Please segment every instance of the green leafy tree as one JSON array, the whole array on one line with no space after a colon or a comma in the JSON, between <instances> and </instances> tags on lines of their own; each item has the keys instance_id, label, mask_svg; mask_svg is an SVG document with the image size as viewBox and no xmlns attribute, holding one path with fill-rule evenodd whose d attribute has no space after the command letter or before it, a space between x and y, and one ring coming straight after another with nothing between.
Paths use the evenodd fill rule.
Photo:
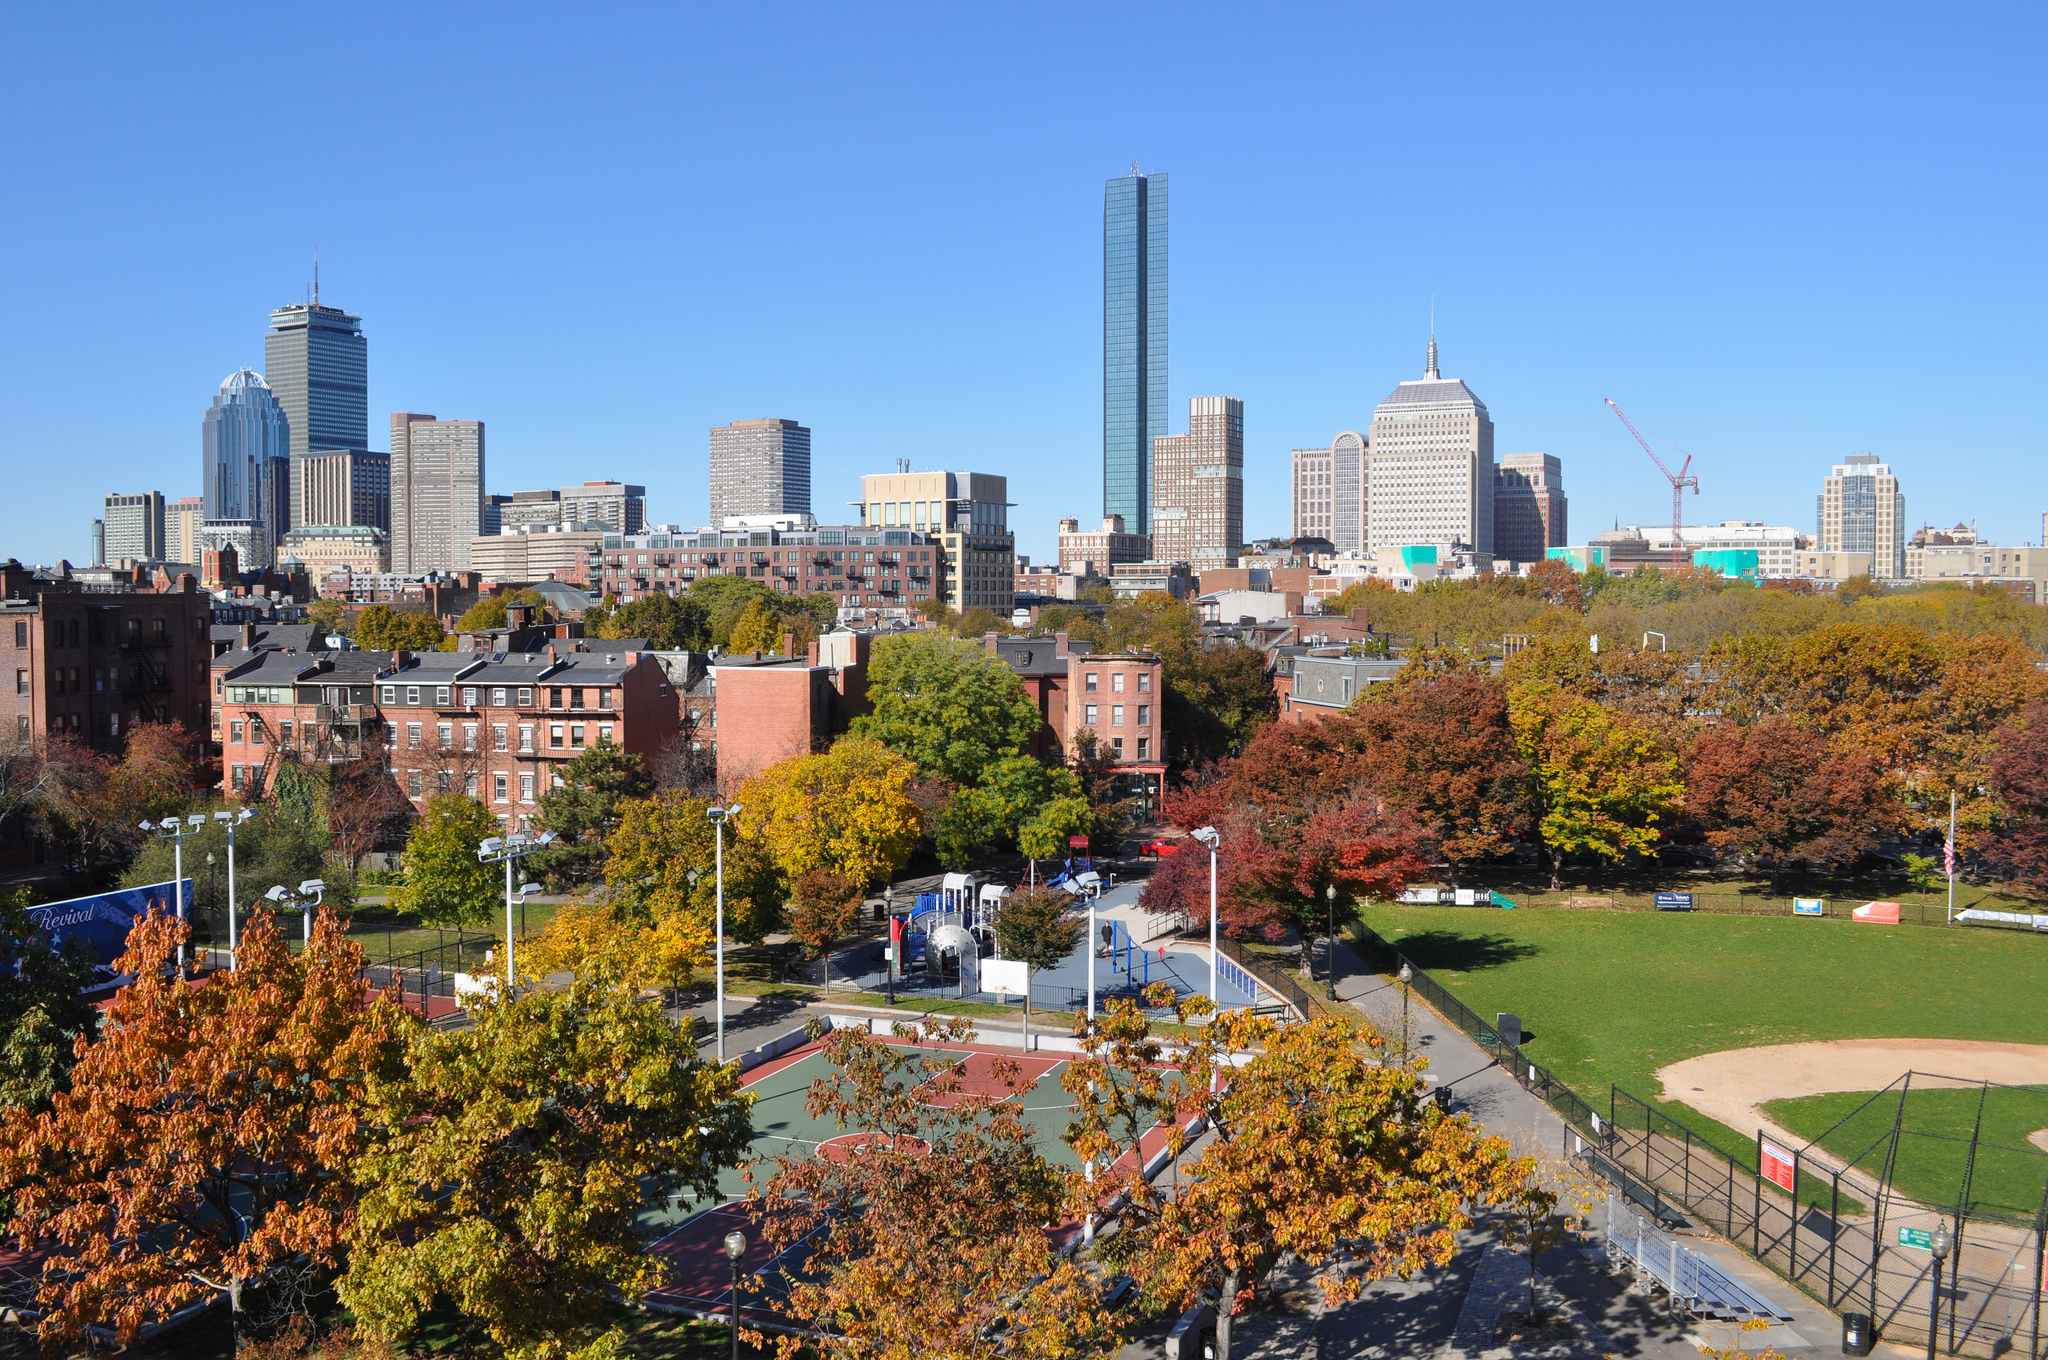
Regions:
<instances>
[{"instance_id":1,"label":"green leafy tree","mask_svg":"<svg viewBox=\"0 0 2048 1360\"><path fill-rule=\"evenodd\" d=\"M557 841L529 861L552 889L560 890L594 879L602 870L606 851L605 840L618 825L624 802L653 795L657 784L640 757L601 740L559 770L563 785L549 789L540 802L540 825L556 835Z\"/></svg>"},{"instance_id":2,"label":"green leafy tree","mask_svg":"<svg viewBox=\"0 0 2048 1360\"><path fill-rule=\"evenodd\" d=\"M1169 759L1185 768L1240 752L1260 727L1272 718L1278 705L1266 670L1266 655L1254 647L1220 646L1163 654L1162 679L1165 690L1162 712Z\"/></svg>"},{"instance_id":3,"label":"green leafy tree","mask_svg":"<svg viewBox=\"0 0 2048 1360\"><path fill-rule=\"evenodd\" d=\"M717 1200L719 1171L736 1165L751 1140L750 1096L738 1090L739 1069L700 1062L691 1027L671 1025L654 1002L637 1000L606 978L581 976L569 990L475 1004L469 1028L452 1032L410 1026L402 1074L371 1084L364 1125L378 1132L350 1169L361 1196L337 1293L369 1335L394 1344L406 1340L430 1308L443 1299L514 1360L596 1360L616 1352L613 1299L633 1300L662 1281L662 1263L648 1252L639 1222L647 1204Z\"/></svg>"},{"instance_id":4,"label":"green leafy tree","mask_svg":"<svg viewBox=\"0 0 2048 1360\"><path fill-rule=\"evenodd\" d=\"M308 610L308 618L330 634L348 633L354 625L347 620L341 602L333 599L324 598L313 601Z\"/></svg>"},{"instance_id":5,"label":"green leafy tree","mask_svg":"<svg viewBox=\"0 0 2048 1360\"><path fill-rule=\"evenodd\" d=\"M495 595L480 599L474 604L457 620L455 627L456 632L503 629L508 625L507 603L504 597Z\"/></svg>"},{"instance_id":6,"label":"green leafy tree","mask_svg":"<svg viewBox=\"0 0 2048 1360\"><path fill-rule=\"evenodd\" d=\"M655 650L703 650L709 646L712 634L710 614L704 602L693 595L675 596L658 593L618 607L600 622L595 635L607 639L646 638Z\"/></svg>"},{"instance_id":7,"label":"green leafy tree","mask_svg":"<svg viewBox=\"0 0 2048 1360\"><path fill-rule=\"evenodd\" d=\"M723 575L697 579L690 585L689 597L703 605L709 619L711 644L731 647L733 628L749 604L757 600L766 601L771 594L761 582L742 575Z\"/></svg>"},{"instance_id":8,"label":"green leafy tree","mask_svg":"<svg viewBox=\"0 0 2048 1360\"><path fill-rule=\"evenodd\" d=\"M1630 853L1655 855L1663 826L1675 815L1684 792L1675 754L1661 748L1645 724L1545 684L1513 690L1508 704L1518 749L1531 772L1532 788L1541 810L1538 831L1553 857L1553 884L1557 883L1562 856L1587 853L1615 863Z\"/></svg>"},{"instance_id":9,"label":"green leafy tree","mask_svg":"<svg viewBox=\"0 0 2048 1360\"><path fill-rule=\"evenodd\" d=\"M1096 835L1100 824L1100 810L1090 806L1086 799L1076 796L1054 797L1039 807L1018 828L1017 839L1020 852L1033 859L1058 859L1069 852L1071 837Z\"/></svg>"},{"instance_id":10,"label":"green leafy tree","mask_svg":"<svg viewBox=\"0 0 2048 1360\"><path fill-rule=\"evenodd\" d=\"M438 619L430 614L415 611L401 612L392 610L388 605L377 604L366 607L358 617L354 637L358 646L365 650L376 651L408 650L418 652L438 649L444 639L444 632Z\"/></svg>"},{"instance_id":11,"label":"green leafy tree","mask_svg":"<svg viewBox=\"0 0 2048 1360\"><path fill-rule=\"evenodd\" d=\"M433 796L412 829L403 856L406 880L393 891L393 906L431 926L458 927L488 921L502 889L501 866L480 863L477 850L484 839L503 834L499 823L484 805L464 794L450 793Z\"/></svg>"},{"instance_id":12,"label":"green leafy tree","mask_svg":"<svg viewBox=\"0 0 2048 1360\"><path fill-rule=\"evenodd\" d=\"M1056 967L1078 948L1087 927L1084 919L1069 912L1071 897L1063 892L1042 888L1020 889L1007 898L994 918L993 927L1002 958L1025 962L1027 970L1027 985L1024 1000L1022 1033L1028 1050L1031 1007L1029 979L1037 971Z\"/></svg>"},{"instance_id":13,"label":"green leafy tree","mask_svg":"<svg viewBox=\"0 0 2048 1360\"><path fill-rule=\"evenodd\" d=\"M980 783L985 771L1004 757L1024 754L1044 722L1015 673L1000 658L967 641L933 633L914 633L883 639L872 650L868 676L871 711L853 719L852 733L874 739L912 760L923 774L969 785Z\"/></svg>"},{"instance_id":14,"label":"green leafy tree","mask_svg":"<svg viewBox=\"0 0 2048 1360\"><path fill-rule=\"evenodd\" d=\"M0 988L0 1110L16 1106L42 1107L67 1083L72 1064L74 1041L79 1034L92 1035L93 1008L80 999L80 990L91 978L91 960L82 947L54 948L29 915L30 891L24 888L0 896L0 958L12 962L6 986Z\"/></svg>"},{"instance_id":15,"label":"green leafy tree","mask_svg":"<svg viewBox=\"0 0 2048 1360\"><path fill-rule=\"evenodd\" d=\"M1081 782L1070 770L1048 767L1030 756L1004 756L988 766L978 786L957 791L940 816L936 846L942 863L950 868L975 863L1003 844L1016 843L1024 826L1056 800L1081 800Z\"/></svg>"}]
</instances>

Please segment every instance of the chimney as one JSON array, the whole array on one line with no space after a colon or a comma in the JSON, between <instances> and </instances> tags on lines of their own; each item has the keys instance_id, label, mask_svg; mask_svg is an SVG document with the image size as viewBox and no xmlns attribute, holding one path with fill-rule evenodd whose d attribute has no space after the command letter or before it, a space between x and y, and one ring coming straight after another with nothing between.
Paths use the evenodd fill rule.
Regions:
<instances>
[{"instance_id":1,"label":"chimney","mask_svg":"<svg viewBox=\"0 0 2048 1360\"><path fill-rule=\"evenodd\" d=\"M1054 634L1056 657L1065 657L1069 655L1069 634L1063 630Z\"/></svg>"},{"instance_id":2,"label":"chimney","mask_svg":"<svg viewBox=\"0 0 2048 1360\"><path fill-rule=\"evenodd\" d=\"M795 633L786 631L783 635L781 654L786 657L793 659L795 655L794 651Z\"/></svg>"},{"instance_id":3,"label":"chimney","mask_svg":"<svg viewBox=\"0 0 2048 1360\"><path fill-rule=\"evenodd\" d=\"M992 631L984 634L983 643L985 651L992 654L998 652L998 634Z\"/></svg>"},{"instance_id":4,"label":"chimney","mask_svg":"<svg viewBox=\"0 0 2048 1360\"><path fill-rule=\"evenodd\" d=\"M820 664L819 654L820 650L819 641L814 637L807 645L807 666L814 668Z\"/></svg>"},{"instance_id":5,"label":"chimney","mask_svg":"<svg viewBox=\"0 0 2048 1360\"><path fill-rule=\"evenodd\" d=\"M240 641L242 650L247 650L253 647L255 639L255 624L246 622L240 625Z\"/></svg>"}]
</instances>

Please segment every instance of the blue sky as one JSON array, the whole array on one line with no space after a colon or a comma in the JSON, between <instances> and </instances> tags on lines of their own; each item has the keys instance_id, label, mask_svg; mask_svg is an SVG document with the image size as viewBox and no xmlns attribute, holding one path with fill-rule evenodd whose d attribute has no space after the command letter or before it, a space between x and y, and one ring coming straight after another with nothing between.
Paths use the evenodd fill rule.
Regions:
<instances>
[{"instance_id":1,"label":"blue sky","mask_svg":"<svg viewBox=\"0 0 2048 1360\"><path fill-rule=\"evenodd\" d=\"M317 243L325 300L361 313L370 343L373 446L394 408L487 420L491 490L610 477L647 484L653 517L695 525L706 513L706 427L740 417L791 416L814 429L816 505L827 515L892 460L1008 474L1020 552L1049 556L1057 517L1100 515L1101 195L1132 160L1172 174L1171 403L1218 391L1246 400L1248 533L1287 531L1287 451L1360 426L1395 381L1420 375L1432 290L1446 374L1464 377L1492 408L1500 451L1543 450L1563 458L1575 537L1668 515L1668 489L1601 398L1693 454L1702 485L1687 520L1759 519L1811 529L1818 479L1847 452L1876 451L1901 475L1913 523L1975 518L1997 542L2039 541L2048 498L2041 463L2044 10L2020 6L1093 6L1062 7L12 6L0 20L0 466L0 556L89 561L89 525L106 491L198 494L200 415L226 373L261 361L266 312L302 296Z\"/></svg>"}]
</instances>

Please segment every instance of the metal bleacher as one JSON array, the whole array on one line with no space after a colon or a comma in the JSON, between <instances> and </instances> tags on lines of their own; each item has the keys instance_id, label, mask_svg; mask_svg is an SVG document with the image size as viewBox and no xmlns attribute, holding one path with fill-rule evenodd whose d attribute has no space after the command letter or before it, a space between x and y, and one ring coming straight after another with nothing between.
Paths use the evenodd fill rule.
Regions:
<instances>
[{"instance_id":1,"label":"metal bleacher","mask_svg":"<svg viewBox=\"0 0 2048 1360\"><path fill-rule=\"evenodd\" d=\"M1611 1264L1630 1263L1641 1282L1661 1287L1672 1299L1696 1315L1739 1319L1760 1318L1789 1322L1792 1316L1727 1273L1709 1258L1680 1244L1677 1238L1661 1230L1611 1193L1606 1202L1606 1239Z\"/></svg>"}]
</instances>

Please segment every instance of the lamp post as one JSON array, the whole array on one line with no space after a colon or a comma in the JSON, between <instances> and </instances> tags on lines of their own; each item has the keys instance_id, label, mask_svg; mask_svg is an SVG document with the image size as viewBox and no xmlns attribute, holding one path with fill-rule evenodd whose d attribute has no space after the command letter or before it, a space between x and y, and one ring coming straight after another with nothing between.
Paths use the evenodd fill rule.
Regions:
<instances>
[{"instance_id":1,"label":"lamp post","mask_svg":"<svg viewBox=\"0 0 2048 1360\"><path fill-rule=\"evenodd\" d=\"M1409 990L1413 975L1412 967L1404 960L1397 976L1402 985L1402 1037L1401 1056L1404 1066L1408 1055L1409 1037Z\"/></svg>"},{"instance_id":2,"label":"lamp post","mask_svg":"<svg viewBox=\"0 0 2048 1360\"><path fill-rule=\"evenodd\" d=\"M1951 1247L1951 1238L1947 1225L1943 1223L1937 1225L1930 1237L1930 1250L1933 1261L1932 1284L1929 1317L1929 1335L1927 1343L1927 1360L1935 1360L1938 1335L1943 1265Z\"/></svg>"},{"instance_id":3,"label":"lamp post","mask_svg":"<svg viewBox=\"0 0 2048 1360\"><path fill-rule=\"evenodd\" d=\"M188 825L195 830L204 827L206 820L205 814L195 814L184 820L171 816L154 825L145 819L138 827L145 832L154 832L174 841L174 884L175 916L182 921L186 917L182 862L182 840ZM185 961L185 945L181 941L177 953L177 963L181 970Z\"/></svg>"},{"instance_id":4,"label":"lamp post","mask_svg":"<svg viewBox=\"0 0 2048 1360\"><path fill-rule=\"evenodd\" d=\"M737 817L743 810L743 804L734 803L724 806L713 806L707 810L707 815L714 825L716 842L715 967L716 1057L721 1065L725 1060L725 999L723 913L723 830L728 821ZM728 1237L728 1250L732 1241Z\"/></svg>"},{"instance_id":5,"label":"lamp post","mask_svg":"<svg viewBox=\"0 0 2048 1360\"><path fill-rule=\"evenodd\" d=\"M213 814L214 822L226 826L228 842L228 934L229 965L231 970L238 968L238 927L236 893L235 833L238 826L255 816L255 809L243 808L237 813L221 810Z\"/></svg>"},{"instance_id":6,"label":"lamp post","mask_svg":"<svg viewBox=\"0 0 2048 1360\"><path fill-rule=\"evenodd\" d=\"M316 911L324 899L325 882L320 880L305 880L299 884L296 892L281 885L276 885L264 894L265 898L282 908L300 910L303 915L303 948L310 948L311 925Z\"/></svg>"},{"instance_id":7,"label":"lamp post","mask_svg":"<svg viewBox=\"0 0 2048 1360\"><path fill-rule=\"evenodd\" d=\"M732 1281L731 1307L732 1325L732 1360L739 1360L739 1329L740 1325L738 1295L741 1279L742 1262L748 1246L746 1235L741 1230L734 1230L725 1235L724 1246L730 1264Z\"/></svg>"},{"instance_id":8,"label":"lamp post","mask_svg":"<svg viewBox=\"0 0 2048 1360\"><path fill-rule=\"evenodd\" d=\"M554 832L544 831L533 838L522 832L515 832L502 837L489 837L480 843L477 856L482 863L503 863L505 867L506 993L508 998L512 995L515 982L515 940L514 917L515 901L523 902L524 893L514 894L513 867L515 861L542 850L555 839Z\"/></svg>"},{"instance_id":9,"label":"lamp post","mask_svg":"<svg viewBox=\"0 0 2048 1360\"><path fill-rule=\"evenodd\" d=\"M1218 952L1219 946L1217 900L1217 855L1220 837L1214 827L1205 827L1192 831L1193 838L1206 847L1209 853L1209 924L1210 946L1209 992L1213 1007L1220 1009L1218 990Z\"/></svg>"},{"instance_id":10,"label":"lamp post","mask_svg":"<svg viewBox=\"0 0 2048 1360\"><path fill-rule=\"evenodd\" d=\"M1328 950L1326 962L1326 999L1333 1002L1337 1000L1335 965L1334 906L1337 894L1336 884L1332 883L1326 887L1326 900L1328 908Z\"/></svg>"},{"instance_id":11,"label":"lamp post","mask_svg":"<svg viewBox=\"0 0 2048 1360\"><path fill-rule=\"evenodd\" d=\"M885 887L885 910L888 928L887 935L888 944L885 948L885 975L889 1005L893 1007L896 1003L894 984L894 977L899 964L897 957L900 948L893 904L894 887L892 883Z\"/></svg>"}]
</instances>

